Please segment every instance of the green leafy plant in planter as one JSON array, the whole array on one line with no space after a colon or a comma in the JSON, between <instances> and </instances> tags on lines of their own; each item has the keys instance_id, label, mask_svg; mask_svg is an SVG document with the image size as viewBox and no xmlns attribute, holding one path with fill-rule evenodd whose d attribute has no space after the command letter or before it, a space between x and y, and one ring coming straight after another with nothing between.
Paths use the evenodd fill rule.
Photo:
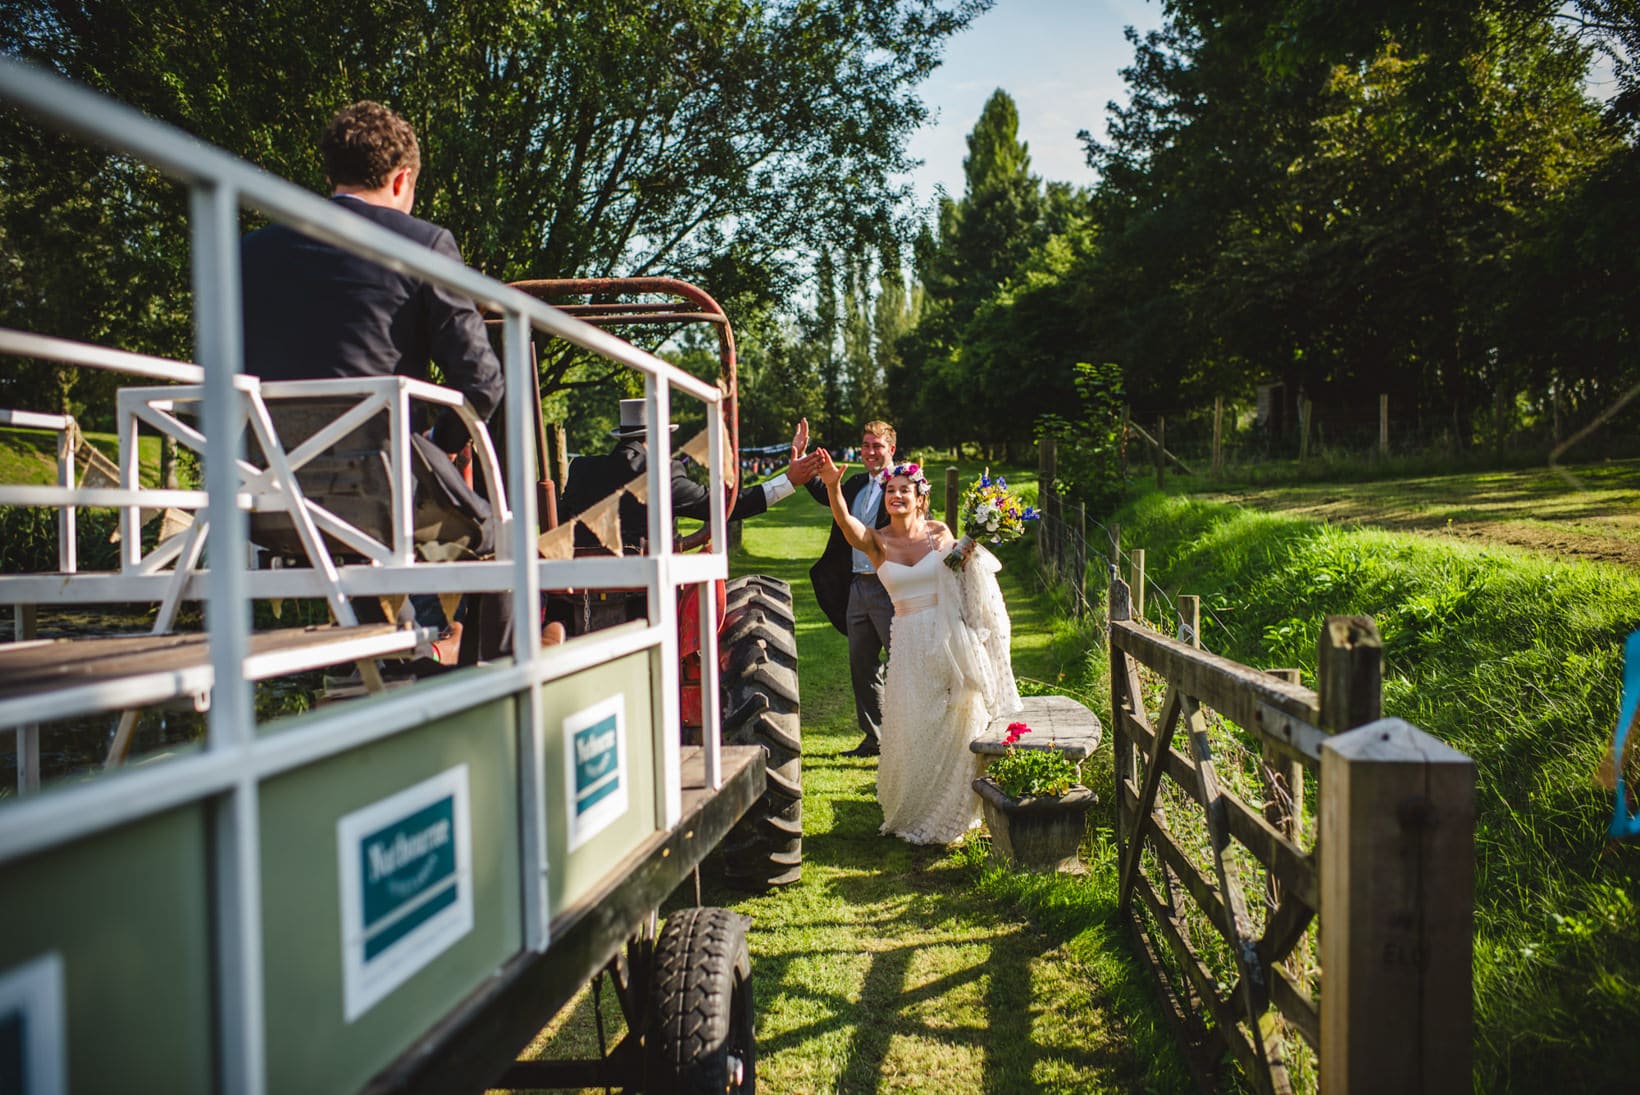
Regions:
<instances>
[{"instance_id":1,"label":"green leafy plant in planter","mask_svg":"<svg viewBox=\"0 0 1640 1095\"><path fill-rule=\"evenodd\" d=\"M1003 741L1009 748L972 785L981 798L986 823L992 837L992 854L1016 866L1074 872L1083 870L1078 857L1078 847L1085 828L1087 812L1097 799L1090 790L1078 783L1079 767L1056 748L1015 749L1020 737L1031 729L1023 723L1012 723Z\"/></svg>"},{"instance_id":2,"label":"green leafy plant in planter","mask_svg":"<svg viewBox=\"0 0 1640 1095\"><path fill-rule=\"evenodd\" d=\"M1005 754L990 764L986 773L1008 797L1018 799L1029 797L1061 797L1079 780L1079 768L1058 750L1017 749L1013 748L1022 734L1031 732L1026 723L1011 723L1003 742L1010 747Z\"/></svg>"}]
</instances>

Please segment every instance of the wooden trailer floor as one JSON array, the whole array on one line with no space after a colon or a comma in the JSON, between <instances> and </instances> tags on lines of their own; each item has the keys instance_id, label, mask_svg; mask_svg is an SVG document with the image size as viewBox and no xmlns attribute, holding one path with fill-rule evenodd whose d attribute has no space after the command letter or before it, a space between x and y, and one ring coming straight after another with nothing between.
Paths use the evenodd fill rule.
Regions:
<instances>
[{"instance_id":1,"label":"wooden trailer floor","mask_svg":"<svg viewBox=\"0 0 1640 1095\"><path fill-rule=\"evenodd\" d=\"M0 726L12 726L117 710L193 696L202 709L213 682L208 637L204 632L157 635L132 635L29 641L0 645ZM342 627L293 628L252 633L243 666L244 678L255 681L363 659L410 652L417 642L417 633L385 623Z\"/></svg>"}]
</instances>

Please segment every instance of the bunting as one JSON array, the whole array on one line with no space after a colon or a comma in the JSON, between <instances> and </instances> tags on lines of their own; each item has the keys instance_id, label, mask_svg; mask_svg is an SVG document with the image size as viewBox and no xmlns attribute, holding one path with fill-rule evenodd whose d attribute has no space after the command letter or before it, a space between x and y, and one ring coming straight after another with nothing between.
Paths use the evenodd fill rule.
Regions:
<instances>
[{"instance_id":1,"label":"bunting","mask_svg":"<svg viewBox=\"0 0 1640 1095\"><path fill-rule=\"evenodd\" d=\"M619 509L622 498L629 496L640 505L648 506L648 478L645 472L637 476L624 486L562 524L541 534L537 541L538 555L545 559L567 559L573 556L574 529L578 527L586 530L610 555L623 555L619 523ZM708 432L703 430L674 451L703 465L708 461ZM732 485L734 480L727 466L724 479ZM724 452L732 451L725 442Z\"/></svg>"}]
</instances>

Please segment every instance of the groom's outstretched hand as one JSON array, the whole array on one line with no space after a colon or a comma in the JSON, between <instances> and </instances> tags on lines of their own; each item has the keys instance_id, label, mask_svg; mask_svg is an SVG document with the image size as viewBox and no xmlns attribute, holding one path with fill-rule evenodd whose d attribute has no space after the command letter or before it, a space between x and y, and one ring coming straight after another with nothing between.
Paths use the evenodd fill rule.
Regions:
<instances>
[{"instance_id":1,"label":"groom's outstretched hand","mask_svg":"<svg viewBox=\"0 0 1640 1095\"><path fill-rule=\"evenodd\" d=\"M793 486L803 486L814 477L820 466L820 457L818 452L794 458L788 466L787 475L788 479Z\"/></svg>"}]
</instances>

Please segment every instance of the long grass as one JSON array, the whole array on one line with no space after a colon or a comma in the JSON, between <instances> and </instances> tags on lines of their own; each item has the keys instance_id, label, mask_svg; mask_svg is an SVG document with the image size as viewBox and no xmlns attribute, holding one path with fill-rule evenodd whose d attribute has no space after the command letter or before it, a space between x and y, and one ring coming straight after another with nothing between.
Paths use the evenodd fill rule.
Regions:
<instances>
[{"instance_id":1,"label":"long grass","mask_svg":"<svg viewBox=\"0 0 1640 1095\"><path fill-rule=\"evenodd\" d=\"M1327 614L1373 616L1384 639L1384 709L1429 731L1474 758L1477 768L1475 986L1477 1091L1632 1090L1640 1060L1633 1034L1640 1001L1640 847L1610 844L1604 831L1613 803L1591 778L1613 734L1620 683L1622 638L1640 622L1640 576L1630 569L1367 528L1350 529L1217 503L1151 493L1121 514L1124 545L1146 548L1149 577L1163 595L1149 600L1162 615L1172 593L1202 595L1204 646L1254 666L1298 665L1313 685L1316 635Z\"/></svg>"}]
</instances>

